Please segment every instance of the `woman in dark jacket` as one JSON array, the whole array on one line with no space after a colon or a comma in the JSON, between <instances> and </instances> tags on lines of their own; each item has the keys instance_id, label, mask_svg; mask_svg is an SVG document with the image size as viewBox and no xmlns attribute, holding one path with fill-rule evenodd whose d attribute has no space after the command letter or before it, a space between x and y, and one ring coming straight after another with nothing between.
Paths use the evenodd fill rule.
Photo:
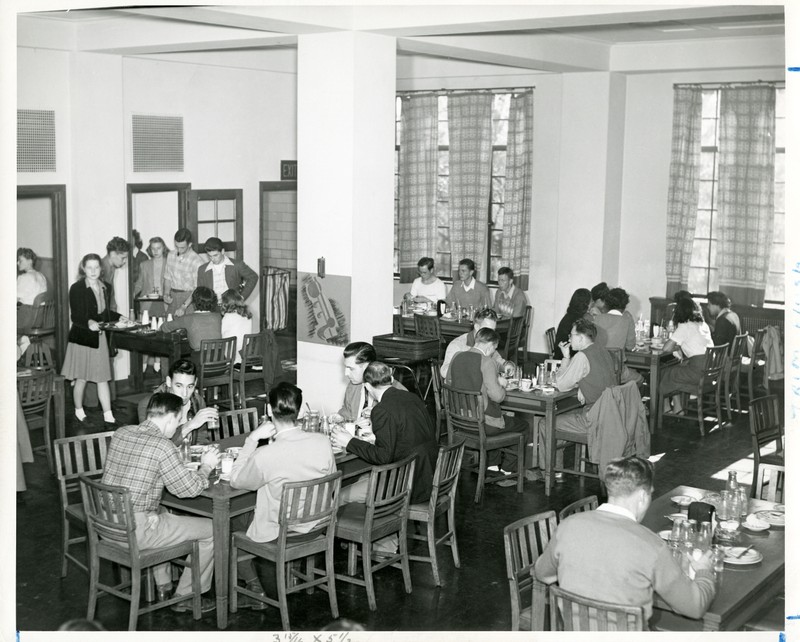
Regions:
<instances>
[{"instance_id":1,"label":"woman in dark jacket","mask_svg":"<svg viewBox=\"0 0 800 642\"><path fill-rule=\"evenodd\" d=\"M65 378L74 380L73 397L76 417L81 422L85 420L86 414L83 408L83 398L87 380L97 383L98 397L107 423L116 423L111 410L109 381L112 377L107 340L98 323L119 320L122 316L112 309L113 298L111 285L101 280L101 260L98 254L87 254L81 261L78 280L70 287L69 295L72 326L69 331L67 348L62 374Z\"/></svg>"},{"instance_id":2,"label":"woman in dark jacket","mask_svg":"<svg viewBox=\"0 0 800 642\"><path fill-rule=\"evenodd\" d=\"M570 338L570 333L573 325L579 318L585 318L588 320L592 320L589 310L592 299L591 293L588 289L580 288L574 291L565 314L558 326L556 332L556 340L555 345L557 346L564 342L569 342Z\"/></svg>"}]
</instances>

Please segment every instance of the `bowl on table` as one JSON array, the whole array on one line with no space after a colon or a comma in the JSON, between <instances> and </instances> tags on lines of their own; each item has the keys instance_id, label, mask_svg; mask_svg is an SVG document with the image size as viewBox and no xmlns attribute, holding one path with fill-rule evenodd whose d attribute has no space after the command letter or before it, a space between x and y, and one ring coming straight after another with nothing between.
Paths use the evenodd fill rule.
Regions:
<instances>
[{"instance_id":1,"label":"bowl on table","mask_svg":"<svg viewBox=\"0 0 800 642\"><path fill-rule=\"evenodd\" d=\"M751 531L758 532L766 530L770 528L770 525L768 521L761 519L755 514L749 514L746 519L742 522L742 526L747 529Z\"/></svg>"}]
</instances>

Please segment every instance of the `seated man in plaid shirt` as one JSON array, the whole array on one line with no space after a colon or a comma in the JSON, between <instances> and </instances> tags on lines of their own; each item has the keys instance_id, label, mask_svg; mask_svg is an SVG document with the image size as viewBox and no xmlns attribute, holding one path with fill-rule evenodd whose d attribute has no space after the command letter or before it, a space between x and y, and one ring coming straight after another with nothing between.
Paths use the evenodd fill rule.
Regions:
<instances>
[{"instance_id":1,"label":"seated man in plaid shirt","mask_svg":"<svg viewBox=\"0 0 800 642\"><path fill-rule=\"evenodd\" d=\"M214 449L203 454L198 471L185 467L177 448L171 440L181 418L182 402L181 397L165 392L154 393L147 405L147 419L138 426L130 425L119 428L112 437L101 482L107 484L129 488L136 524L136 537L140 548L154 548L168 546L189 540L199 540L200 589L204 592L210 590L213 573L213 528L211 519L170 514L159 505L164 487L178 497L195 497L208 487L208 476L218 463L219 455ZM172 586L169 564L154 568L159 600L170 598ZM175 591L176 596L187 594L191 591L191 569L185 568ZM191 612L191 601L187 599L170 607L177 612ZM202 599L202 611L207 612L215 608L214 601L205 595Z\"/></svg>"}]
</instances>

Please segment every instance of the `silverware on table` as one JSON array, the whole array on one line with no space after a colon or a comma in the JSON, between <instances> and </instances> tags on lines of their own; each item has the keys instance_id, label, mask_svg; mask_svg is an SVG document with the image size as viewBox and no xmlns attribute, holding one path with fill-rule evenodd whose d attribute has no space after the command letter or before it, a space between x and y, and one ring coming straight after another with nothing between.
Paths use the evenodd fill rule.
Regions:
<instances>
[{"instance_id":1,"label":"silverware on table","mask_svg":"<svg viewBox=\"0 0 800 642\"><path fill-rule=\"evenodd\" d=\"M753 548L753 544L752 544L748 546L743 550L734 556L735 559L739 559L741 558L749 551Z\"/></svg>"}]
</instances>

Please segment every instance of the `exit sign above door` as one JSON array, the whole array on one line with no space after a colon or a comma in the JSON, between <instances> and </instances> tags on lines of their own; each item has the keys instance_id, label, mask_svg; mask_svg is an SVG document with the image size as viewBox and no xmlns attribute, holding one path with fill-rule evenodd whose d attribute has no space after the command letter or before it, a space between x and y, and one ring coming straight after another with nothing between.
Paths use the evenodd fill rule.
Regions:
<instances>
[{"instance_id":1,"label":"exit sign above door","mask_svg":"<svg viewBox=\"0 0 800 642\"><path fill-rule=\"evenodd\" d=\"M281 180L297 180L297 161L285 160L280 160L280 176Z\"/></svg>"}]
</instances>

